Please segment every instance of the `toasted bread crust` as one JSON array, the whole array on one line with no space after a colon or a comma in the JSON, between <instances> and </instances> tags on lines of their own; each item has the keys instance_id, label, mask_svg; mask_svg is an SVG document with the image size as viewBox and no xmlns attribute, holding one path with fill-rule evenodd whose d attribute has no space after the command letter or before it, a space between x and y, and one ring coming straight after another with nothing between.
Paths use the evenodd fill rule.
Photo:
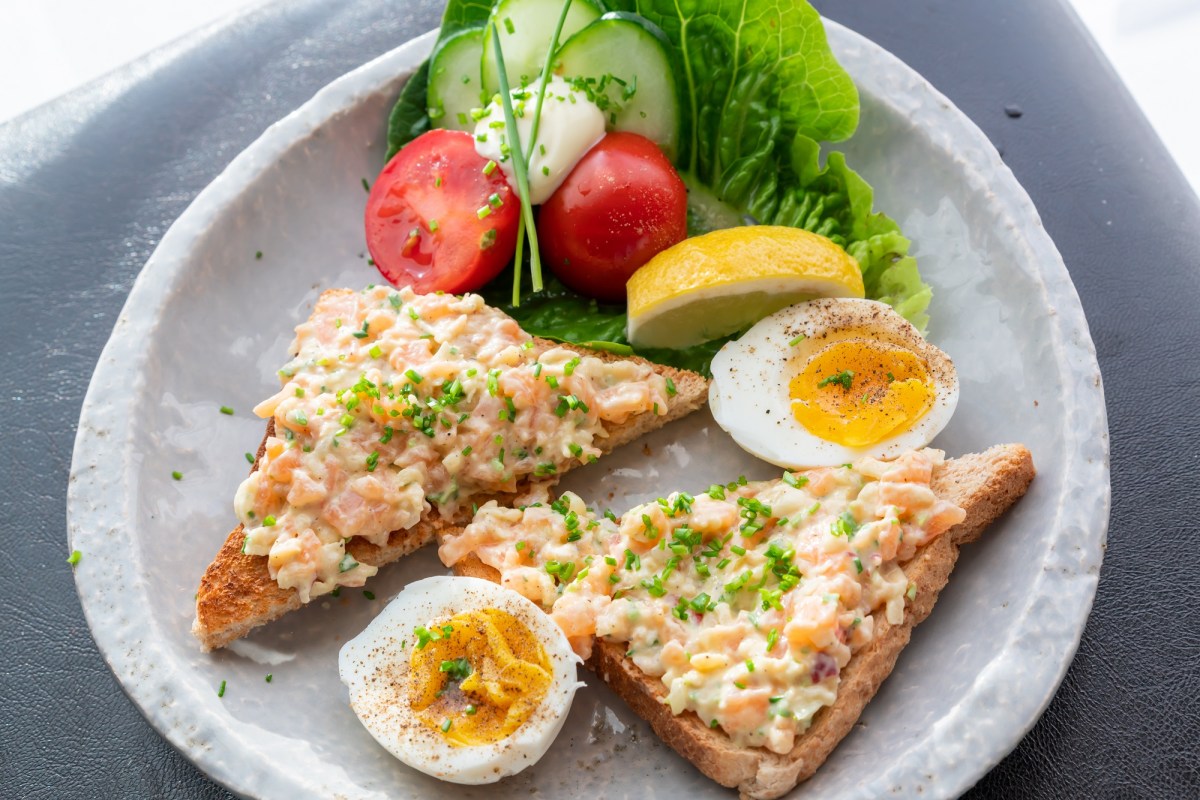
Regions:
<instances>
[{"instance_id":1,"label":"toasted bread crust","mask_svg":"<svg viewBox=\"0 0 1200 800\"><path fill-rule=\"evenodd\" d=\"M297 591L281 589L269 575L266 556L247 555L241 552L245 537L244 528L240 523L229 535L202 577L196 599L196 614L192 630L205 651L223 647L262 625L302 606ZM639 414L620 425L604 425L608 437L597 443L604 454L701 407L707 399L708 381L698 374L661 365L650 364L657 372L673 381L677 392L666 414L659 416L648 413ZM428 514L412 528L392 532L385 547L379 547L356 537L347 544L348 551L359 562L378 567L391 562L435 540L441 530L469 523L471 515L467 509L456 519L444 520L435 513ZM651 364L635 356L623 356L535 338L538 353L560 346L606 361L628 360ZM274 419L269 419L251 472L256 471L265 451L266 440L274 434ZM492 498L505 505L529 489L533 481L523 481L518 493L478 499L480 503Z\"/></svg>"},{"instance_id":2,"label":"toasted bread crust","mask_svg":"<svg viewBox=\"0 0 1200 800\"><path fill-rule=\"evenodd\" d=\"M913 627L928 617L956 562L960 545L977 539L982 531L1025 493L1035 473L1030 452L1021 445L1004 445L949 461L934 471L932 487L939 497L955 503L966 511L965 520L918 551L903 567L909 580L917 586L916 598L907 607L903 623L890 626L883 614L876 613L873 641L857 652L843 670L835 704L821 710L788 754L777 754L765 749L738 747L723 733L709 728L692 712L674 715L664 701L666 691L660 680L646 675L626 656L623 644L598 640L587 665L653 727L660 738L709 777L724 786L737 787L744 797L768 799L782 796L799 782L810 777L851 729L894 666L899 655L909 641ZM471 556L455 566L455 573L499 581L499 572Z\"/></svg>"}]
</instances>

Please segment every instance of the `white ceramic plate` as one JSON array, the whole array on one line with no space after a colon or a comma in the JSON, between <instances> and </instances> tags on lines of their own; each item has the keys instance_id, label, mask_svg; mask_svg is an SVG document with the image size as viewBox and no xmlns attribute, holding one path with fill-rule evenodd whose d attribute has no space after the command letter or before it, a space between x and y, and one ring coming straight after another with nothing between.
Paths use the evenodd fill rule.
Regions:
<instances>
[{"instance_id":1,"label":"white ceramic plate","mask_svg":"<svg viewBox=\"0 0 1200 800\"><path fill-rule=\"evenodd\" d=\"M373 582L374 602L355 591L317 602L252 636L248 650L201 655L189 632L198 578L235 522L230 502L264 426L248 409L273 392L291 333L323 288L379 282L363 255L361 178L374 176L382 160L384 123L392 98L434 41L432 32L339 79L269 130L208 187L172 227L140 275L96 369L80 418L68 499L71 546L84 554L75 574L83 608L100 649L130 696L154 726L211 777L246 796L277 798L360 798L443 793L460 797L558 795L662 797L729 796L655 739L646 726L590 675L558 740L541 764L497 786L474 789L440 784L402 766L373 741L352 714L337 675L337 651L411 579L444 571L429 550L386 570ZM1016 744L1052 696L1075 649L1094 594L1108 519L1107 429L1098 365L1076 292L1032 205L984 135L922 78L876 45L833 23L826 23L834 51L860 86L863 111L859 132L844 146L850 161L876 188L877 202L914 238L923 273L936 289L929 337L955 358L963 390L956 417L936 443L954 455L1013 440L1029 444L1040 472L1028 496L984 540L965 551L949 587L856 727L814 779L796 790L801 797L954 796L969 787ZM701 487L739 475L770 477L779 471L744 455L703 411L570 476L564 483L598 504L621 509L663 490Z\"/></svg>"}]
</instances>

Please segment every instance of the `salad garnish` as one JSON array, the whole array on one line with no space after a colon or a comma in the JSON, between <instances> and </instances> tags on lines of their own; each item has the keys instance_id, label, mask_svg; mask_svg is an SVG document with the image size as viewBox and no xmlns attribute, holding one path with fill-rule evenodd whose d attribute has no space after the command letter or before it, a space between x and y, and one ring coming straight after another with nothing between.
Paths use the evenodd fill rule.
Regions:
<instances>
[{"instance_id":1,"label":"salad garnish","mask_svg":"<svg viewBox=\"0 0 1200 800\"><path fill-rule=\"evenodd\" d=\"M680 4L672 0L606 0L607 12L592 0L556 5L540 0L449 0L431 62L423 64L405 85L388 121L388 158L434 126L469 131L497 88L509 141L514 143L510 175L521 201L510 267L481 289L483 294L534 335L628 353L625 307L575 292L557 278L541 274L547 250L540 246L528 189L531 179L549 177L549 168L529 167L539 142L543 104L550 103L551 81L562 77L602 110L608 131L630 131L649 138L668 156L687 188L687 235L694 236L722 228L761 224L799 228L827 237L859 263L866 297L887 303L924 331L932 291L919 275L909 242L893 219L873 209L873 191L836 150L823 153L821 142L843 141L858 127L859 101L854 82L833 56L819 14L804 1L782 6L769 0L747 0L740 4ZM724 339L678 350L636 350L653 361L702 370ZM519 137L512 91L528 88L536 98L531 129ZM521 286L526 239L530 253L532 285L528 292ZM564 261L560 253L554 271L587 269ZM478 62L483 73L453 71Z\"/></svg>"}]
</instances>

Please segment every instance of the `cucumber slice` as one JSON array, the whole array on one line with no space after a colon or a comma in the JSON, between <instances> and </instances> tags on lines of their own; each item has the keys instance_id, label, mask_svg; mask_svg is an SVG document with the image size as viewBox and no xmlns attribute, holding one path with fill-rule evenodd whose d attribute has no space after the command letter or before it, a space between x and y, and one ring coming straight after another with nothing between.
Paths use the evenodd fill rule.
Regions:
<instances>
[{"instance_id":1,"label":"cucumber slice","mask_svg":"<svg viewBox=\"0 0 1200 800\"><path fill-rule=\"evenodd\" d=\"M526 85L539 78L562 8L562 0L502 0L493 8L490 24L496 24L503 51L506 71L511 88ZM591 0L573 0L560 36L563 41L601 16L603 9ZM484 39L482 67L483 86L489 97L500 89L496 66L493 40L490 34Z\"/></svg>"},{"instance_id":2,"label":"cucumber slice","mask_svg":"<svg viewBox=\"0 0 1200 800\"><path fill-rule=\"evenodd\" d=\"M556 57L555 73L565 78L585 81L588 96L595 95L608 120L608 129L637 133L657 143L670 160L674 161L680 139L681 112L671 47L663 32L652 23L637 15L612 11L575 34L563 44Z\"/></svg>"},{"instance_id":3,"label":"cucumber slice","mask_svg":"<svg viewBox=\"0 0 1200 800\"><path fill-rule=\"evenodd\" d=\"M472 131L476 125L470 114L471 110L482 106L480 65L483 51L483 28L470 28L454 34L441 43L431 57L428 80L427 103L430 120L434 126L453 130Z\"/></svg>"}]
</instances>

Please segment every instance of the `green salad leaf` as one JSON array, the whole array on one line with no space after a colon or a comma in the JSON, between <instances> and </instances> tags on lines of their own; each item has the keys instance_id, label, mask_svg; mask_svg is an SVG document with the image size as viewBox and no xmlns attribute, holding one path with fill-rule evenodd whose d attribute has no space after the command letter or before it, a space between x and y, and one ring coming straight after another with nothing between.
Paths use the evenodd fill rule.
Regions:
<instances>
[{"instance_id":1,"label":"green salad leaf","mask_svg":"<svg viewBox=\"0 0 1200 800\"><path fill-rule=\"evenodd\" d=\"M681 350L646 348L636 350L630 346L625 333L627 317L625 307L619 304L602 304L593 299L586 298L569 289L554 277L547 277L544 290L523 295L520 306L513 306L508 288L511 284L511 267L490 283L482 293L487 303L510 315L530 334L549 339L566 342L625 355L636 354L655 362L692 370L708 376L710 362L720 347L732 337L728 337Z\"/></svg>"},{"instance_id":2,"label":"green salad leaf","mask_svg":"<svg viewBox=\"0 0 1200 800\"><path fill-rule=\"evenodd\" d=\"M388 150L384 161L389 161L407 143L429 130L431 126L426 104L429 63L427 58L417 69L406 83L389 117L387 134Z\"/></svg>"},{"instance_id":3,"label":"green salad leaf","mask_svg":"<svg viewBox=\"0 0 1200 800\"><path fill-rule=\"evenodd\" d=\"M926 311L932 298L932 289L919 277L916 259L908 254L910 241L903 236L897 223L885 214L873 211L873 191L870 185L848 166L842 152L830 152L823 167L819 163L819 144L798 134L790 149L789 164L796 183L780 186L777 191L778 204L751 210L766 215L758 218L759 222L803 228L824 235L843 247L858 261L863 275L866 297L887 303L924 333L929 320Z\"/></svg>"},{"instance_id":4,"label":"green salad leaf","mask_svg":"<svg viewBox=\"0 0 1200 800\"><path fill-rule=\"evenodd\" d=\"M389 119L387 134L388 149L385 160L389 161L402 147L432 127L427 105L428 58L418 68L406 84L394 106ZM467 28L484 26L489 18L493 4L492 0L449 0L445 9L437 41L434 48L451 35Z\"/></svg>"},{"instance_id":5,"label":"green salad leaf","mask_svg":"<svg viewBox=\"0 0 1200 800\"><path fill-rule=\"evenodd\" d=\"M490 0L449 0L444 11L438 39L439 43L446 38L464 29L474 27L482 27L487 21L491 13L494 3Z\"/></svg>"},{"instance_id":6,"label":"green salad leaf","mask_svg":"<svg viewBox=\"0 0 1200 800\"><path fill-rule=\"evenodd\" d=\"M819 13L805 2L786 2L782 0L613 0L608 7L639 14L660 27L674 46L682 72L683 107L690 120L678 164L699 177L706 185L717 187L740 160L764 155L780 133L801 133L814 139L836 141L849 137L858 125L859 101L856 85L831 53Z\"/></svg>"}]
</instances>

